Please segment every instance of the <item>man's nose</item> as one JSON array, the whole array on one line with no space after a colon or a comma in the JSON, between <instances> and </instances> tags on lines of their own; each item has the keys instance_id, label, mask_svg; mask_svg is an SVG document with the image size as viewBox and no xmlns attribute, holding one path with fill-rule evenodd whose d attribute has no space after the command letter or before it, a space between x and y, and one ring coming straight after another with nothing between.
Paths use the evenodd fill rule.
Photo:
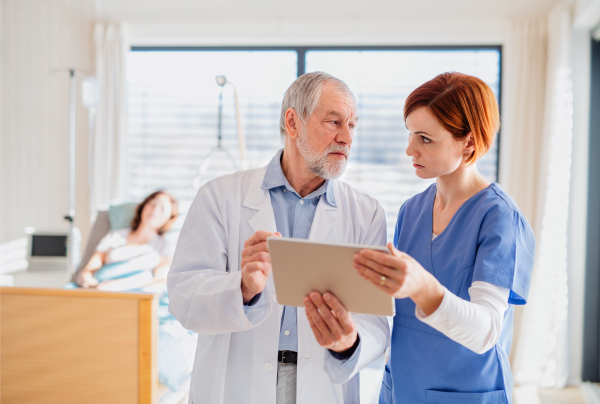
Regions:
<instances>
[{"instance_id":1,"label":"man's nose","mask_svg":"<svg viewBox=\"0 0 600 404\"><path fill-rule=\"evenodd\" d=\"M336 142L341 143L343 143L349 146L352 143L353 139L353 132L349 125L343 125L340 129L336 137Z\"/></svg>"}]
</instances>

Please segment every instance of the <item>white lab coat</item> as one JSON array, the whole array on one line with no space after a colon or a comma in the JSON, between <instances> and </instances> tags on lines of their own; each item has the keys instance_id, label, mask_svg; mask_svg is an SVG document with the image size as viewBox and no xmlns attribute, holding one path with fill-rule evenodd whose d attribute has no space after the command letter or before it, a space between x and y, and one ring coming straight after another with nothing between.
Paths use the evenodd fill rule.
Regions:
<instances>
[{"instance_id":1,"label":"white lab coat","mask_svg":"<svg viewBox=\"0 0 600 404\"><path fill-rule=\"evenodd\" d=\"M191 383L189 403L198 404L276 404L277 360L282 305L277 304L272 275L257 303L244 312L241 289L241 254L245 241L257 230L277 231L269 191L260 188L266 172L264 168L240 172L213 180L199 190L184 223L168 277L169 310L186 328L199 334ZM349 369L316 342L303 308L297 308L298 332L297 404L359 403L358 371L383 354L390 340L389 326L385 317L353 314L361 341L359 359L355 367ZM353 189L344 183L334 180L336 208L329 204L325 198L320 198L309 236L311 240L377 245L386 245L386 224L383 210L376 200Z\"/></svg>"}]
</instances>

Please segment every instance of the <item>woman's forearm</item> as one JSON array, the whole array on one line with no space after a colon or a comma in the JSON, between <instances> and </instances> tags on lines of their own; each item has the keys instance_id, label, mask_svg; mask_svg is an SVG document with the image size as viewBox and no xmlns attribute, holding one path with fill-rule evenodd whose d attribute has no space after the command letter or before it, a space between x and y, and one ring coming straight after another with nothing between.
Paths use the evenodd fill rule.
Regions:
<instances>
[{"instance_id":1,"label":"woman's forearm","mask_svg":"<svg viewBox=\"0 0 600 404\"><path fill-rule=\"evenodd\" d=\"M417 318L445 335L454 341L479 354L486 352L497 343L502 329L504 312L508 309L508 298L510 293L509 289L494 285L486 282L476 281L469 290L471 301L464 300L445 289L443 300L437 310L428 315L417 308L416 313Z\"/></svg>"},{"instance_id":2,"label":"woman's forearm","mask_svg":"<svg viewBox=\"0 0 600 404\"><path fill-rule=\"evenodd\" d=\"M428 316L435 312L441 304L444 297L445 289L436 278L424 269L422 272L422 286L418 292L411 296L412 299L420 310Z\"/></svg>"}]
</instances>

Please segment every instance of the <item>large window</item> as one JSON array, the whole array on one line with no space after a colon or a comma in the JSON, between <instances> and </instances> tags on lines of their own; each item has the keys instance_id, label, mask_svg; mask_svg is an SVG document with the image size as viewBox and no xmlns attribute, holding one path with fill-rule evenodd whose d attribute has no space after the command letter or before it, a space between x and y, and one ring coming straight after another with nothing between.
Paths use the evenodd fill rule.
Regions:
<instances>
[{"instance_id":1,"label":"large window","mask_svg":"<svg viewBox=\"0 0 600 404\"><path fill-rule=\"evenodd\" d=\"M194 198L199 184L217 176L236 171L239 167L233 164L228 153L238 162L239 154L233 86L225 85L222 89L222 149L215 150L202 178L198 178L199 168L213 148L218 144L219 101L221 88L216 82L215 75L224 75L237 89L243 129L246 138L249 167L258 167L268 163L270 155L280 148L279 117L283 93L297 76L297 53L292 51L133 51L128 54L127 64L129 121L126 188L130 198L140 199L159 188L168 190L184 202Z\"/></svg>"},{"instance_id":2,"label":"large window","mask_svg":"<svg viewBox=\"0 0 600 404\"><path fill-rule=\"evenodd\" d=\"M128 55L129 125L127 187L130 197L138 199L159 188L170 190L183 201L192 200L199 184L207 180L236 170L227 153L238 159L238 146L232 85L223 87L222 129L224 150L215 151L206 171L198 178L199 167L217 143L217 135L220 88L215 81L215 75L224 75L236 86L239 97L242 126L246 140L250 169L264 165L282 145L279 134L279 118L281 102L285 90L300 73L321 70L343 79L355 93L360 121L355 135L350 162L342 179L378 199L386 211L390 240L392 236L398 209L407 198L425 189L431 182L418 179L414 173L410 158L405 155L408 134L403 121L402 110L406 98L413 89L442 72L457 71L480 77L500 96L500 49L496 47L476 48L325 48L221 49L135 49ZM498 142L478 164L479 170L491 181L497 181Z\"/></svg>"}]
</instances>

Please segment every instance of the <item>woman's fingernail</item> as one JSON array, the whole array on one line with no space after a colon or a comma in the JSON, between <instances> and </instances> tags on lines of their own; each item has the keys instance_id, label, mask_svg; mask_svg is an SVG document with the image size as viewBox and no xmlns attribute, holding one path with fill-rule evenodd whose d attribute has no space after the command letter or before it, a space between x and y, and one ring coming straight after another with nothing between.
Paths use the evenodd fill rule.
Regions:
<instances>
[{"instance_id":1,"label":"woman's fingernail","mask_svg":"<svg viewBox=\"0 0 600 404\"><path fill-rule=\"evenodd\" d=\"M331 295L327 294L324 295L325 300L330 301L331 299Z\"/></svg>"}]
</instances>

